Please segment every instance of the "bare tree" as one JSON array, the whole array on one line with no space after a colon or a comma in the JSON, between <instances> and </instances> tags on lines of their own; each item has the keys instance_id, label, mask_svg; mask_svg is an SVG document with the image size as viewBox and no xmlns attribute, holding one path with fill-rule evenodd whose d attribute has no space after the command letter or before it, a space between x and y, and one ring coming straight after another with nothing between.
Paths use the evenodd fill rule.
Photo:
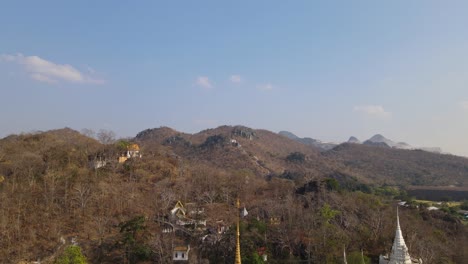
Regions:
<instances>
[{"instance_id":1,"label":"bare tree","mask_svg":"<svg viewBox=\"0 0 468 264\"><path fill-rule=\"evenodd\" d=\"M100 214L98 215L93 217L94 222L96 227L99 238L99 245L101 245L105 234L107 225L109 221L109 218L106 216L102 214Z\"/></svg>"},{"instance_id":2,"label":"bare tree","mask_svg":"<svg viewBox=\"0 0 468 264\"><path fill-rule=\"evenodd\" d=\"M109 130L101 129L97 134L97 139L103 144L111 144L116 141L115 140L116 135L113 131Z\"/></svg>"},{"instance_id":3,"label":"bare tree","mask_svg":"<svg viewBox=\"0 0 468 264\"><path fill-rule=\"evenodd\" d=\"M79 205L81 209L83 214L84 214L84 210L88 202L91 197L91 188L90 184L84 183L78 183L74 188L75 195L75 199L76 201Z\"/></svg>"},{"instance_id":4,"label":"bare tree","mask_svg":"<svg viewBox=\"0 0 468 264\"><path fill-rule=\"evenodd\" d=\"M82 134L86 136L91 138L95 138L96 134L96 132L91 129L85 128L84 127L81 131L81 135Z\"/></svg>"},{"instance_id":5,"label":"bare tree","mask_svg":"<svg viewBox=\"0 0 468 264\"><path fill-rule=\"evenodd\" d=\"M170 189L165 189L161 192L160 196L163 206L162 210L163 209L169 208L170 205L176 200L176 196L174 192Z\"/></svg>"}]
</instances>

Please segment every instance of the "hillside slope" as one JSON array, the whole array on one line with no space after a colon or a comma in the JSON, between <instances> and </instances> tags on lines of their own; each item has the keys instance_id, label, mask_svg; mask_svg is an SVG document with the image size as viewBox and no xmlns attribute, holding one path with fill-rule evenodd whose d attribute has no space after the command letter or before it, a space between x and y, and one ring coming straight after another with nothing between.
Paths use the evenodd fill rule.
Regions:
<instances>
[{"instance_id":1,"label":"hillside slope","mask_svg":"<svg viewBox=\"0 0 468 264\"><path fill-rule=\"evenodd\" d=\"M79 244L90 263L171 263L173 246L191 245L190 259L213 263L233 263L235 249L234 224L236 218L235 199L239 198L250 214L242 220L242 253L247 264L258 257L258 248L268 248L270 263L305 262L312 256L316 263L342 262L342 248L344 243L351 254L365 248L366 254L374 259L391 248L395 224L395 197L400 195L400 191L390 187L381 188L389 192L375 194L339 184L352 177L356 186L381 182L382 175L373 175L387 159L394 158L394 165L411 166L422 157L408 158L408 163L399 162L397 158L403 154L394 150L365 146L358 149L335 149L331 152L321 153L316 149L268 131L237 126L224 126L193 134L181 133L169 128L150 129L138 134L134 139L120 140L111 144L102 144L71 129L63 129L32 134L14 135L0 140L0 263L40 260L44 263L53 263L73 241ZM403 231L407 231L412 254L429 261L444 263L448 259L456 263L465 257L463 247L467 232L460 220L448 211L431 212L415 208L402 208L400 215ZM201 226L189 224L187 228L165 233L171 220L171 210L178 201L202 210L192 218L207 222ZM118 159L133 143L138 143L142 155L119 163ZM460 169L465 163L444 156L440 163L447 171ZM93 165L95 160L107 162L98 169ZM354 159L363 160L362 166L353 166ZM399 175L389 174L388 180L397 181ZM402 173L411 173L408 168Z\"/></svg>"},{"instance_id":2,"label":"hillside slope","mask_svg":"<svg viewBox=\"0 0 468 264\"><path fill-rule=\"evenodd\" d=\"M306 161L300 165L306 169L315 171L322 173L329 172L332 166L329 165L327 159L322 156L316 148L308 146L266 130L257 130L241 126L222 126L217 128L205 130L192 135L176 132L167 133L166 129L163 130L159 129L148 130L144 133L139 133L135 139L144 146L150 145L159 142L168 147L177 155L190 161L204 162L221 168L244 169L250 170L259 176L265 176L272 173L276 174L280 174L289 169L293 165L286 160L287 156L294 152L298 152L303 153L306 157Z\"/></svg>"},{"instance_id":3,"label":"hillside slope","mask_svg":"<svg viewBox=\"0 0 468 264\"><path fill-rule=\"evenodd\" d=\"M449 185L468 186L468 158L432 153L420 150L410 150L394 149L385 147L373 146L346 143L340 145L329 151L324 153L323 155L343 164L347 168L356 173L374 181L379 184L394 184L403 186L408 185L434 185L445 186Z\"/></svg>"}]
</instances>

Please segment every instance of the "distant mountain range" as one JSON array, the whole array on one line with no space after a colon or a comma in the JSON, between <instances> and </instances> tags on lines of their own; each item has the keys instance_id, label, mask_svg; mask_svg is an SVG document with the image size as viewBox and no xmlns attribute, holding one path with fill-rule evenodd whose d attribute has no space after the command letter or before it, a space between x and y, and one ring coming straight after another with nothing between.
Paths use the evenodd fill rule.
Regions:
<instances>
[{"instance_id":1,"label":"distant mountain range","mask_svg":"<svg viewBox=\"0 0 468 264\"><path fill-rule=\"evenodd\" d=\"M429 152L438 153L442 153L441 148L437 147L414 147L404 142L395 142L387 138L380 134L377 134L362 142L352 135L346 143L361 144L372 146L385 147L390 148L412 150L421 150ZM309 138L310 137L301 138L297 136L291 132L287 131L280 131L279 134L304 144L313 146L323 151L328 151L341 144L342 143L327 142L323 142L317 139Z\"/></svg>"},{"instance_id":2,"label":"distant mountain range","mask_svg":"<svg viewBox=\"0 0 468 264\"><path fill-rule=\"evenodd\" d=\"M386 145L388 147L400 149L415 149L408 144L404 142L395 142L391 140L386 138L380 134L377 134L375 135L369 139L363 142L363 144L370 145L380 145L384 146Z\"/></svg>"},{"instance_id":3,"label":"distant mountain range","mask_svg":"<svg viewBox=\"0 0 468 264\"><path fill-rule=\"evenodd\" d=\"M351 136L347 142L350 143L360 144L362 142L356 138L357 137Z\"/></svg>"},{"instance_id":4,"label":"distant mountain range","mask_svg":"<svg viewBox=\"0 0 468 264\"><path fill-rule=\"evenodd\" d=\"M331 150L332 149L338 145L337 143L329 142L323 142L319 140L307 137L303 138L301 138L290 132L286 131L280 131L279 134L286 137L307 145L313 146L323 151Z\"/></svg>"}]
</instances>

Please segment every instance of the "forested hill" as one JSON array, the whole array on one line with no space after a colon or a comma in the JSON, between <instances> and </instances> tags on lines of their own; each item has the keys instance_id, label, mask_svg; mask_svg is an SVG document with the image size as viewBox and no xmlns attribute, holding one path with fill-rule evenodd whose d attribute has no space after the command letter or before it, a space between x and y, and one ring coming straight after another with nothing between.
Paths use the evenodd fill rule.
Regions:
<instances>
[{"instance_id":1,"label":"forested hill","mask_svg":"<svg viewBox=\"0 0 468 264\"><path fill-rule=\"evenodd\" d=\"M168 128L149 129L139 133L135 139L144 145L157 143L172 147L173 151L188 158L197 159L201 158L223 167L235 163L239 164L240 160L244 160L243 166L247 167L259 173L280 175L288 171L296 177L301 177L307 174L324 177L335 172L343 173L368 184L383 185L397 185L403 187L411 185L448 186L468 186L468 158L451 155L434 153L420 150L407 150L359 144L346 143L339 145L328 151L322 152L317 148L265 130L257 130L241 126L224 126L214 129L205 130L195 134L184 134ZM294 152L304 154L304 161L291 162L287 157ZM232 148L231 139L239 143L240 148ZM211 151L205 151L209 145Z\"/></svg>"},{"instance_id":2,"label":"forested hill","mask_svg":"<svg viewBox=\"0 0 468 264\"><path fill-rule=\"evenodd\" d=\"M135 140L143 146L159 143L165 147L169 147L174 153L190 160L209 164L221 168L230 168L234 170L241 168L247 169L254 172L259 176L266 176L269 174L280 174L287 170L308 171L313 174L322 175L332 171L332 166L328 163L327 159L322 156L317 149L302 144L266 130L257 130L241 126L222 126L217 128L205 130L195 134L186 134L173 131L169 135L166 128L160 128L142 131L136 136ZM304 160L294 162L288 161L287 156L295 152L303 154Z\"/></svg>"},{"instance_id":3,"label":"forested hill","mask_svg":"<svg viewBox=\"0 0 468 264\"><path fill-rule=\"evenodd\" d=\"M325 156L330 158L341 164L358 175L372 182L379 184L385 184L405 186L411 185L460 186L468 186L468 158L451 155L433 153L421 150L407 150L374 146L370 146L362 144L345 143L338 146L331 150L323 153Z\"/></svg>"},{"instance_id":4,"label":"forested hill","mask_svg":"<svg viewBox=\"0 0 468 264\"><path fill-rule=\"evenodd\" d=\"M99 141L68 128L51 131L9 136L0 140L0 263L15 263L40 260L44 263L60 263L72 244L76 244L90 263L172 263L172 251L175 246L191 246L190 257L193 263L233 263L235 249L234 224L236 217L235 198L239 197L249 213L241 222L243 263L259 263L259 249L267 250L269 263L297 263L310 260L315 263L342 262L343 244L350 256L359 256L362 248L366 256L374 260L381 254L390 250L395 228L395 199L405 199L405 192L397 187L421 171L417 178L428 184L466 184L467 159L450 156L345 144L325 153L272 132L240 126L223 126L193 134L182 133L166 127L141 131L135 138L115 140L111 132L98 134ZM467 229L451 210L429 211L413 204L400 210L400 221L411 253L429 263L458 263L467 257L463 247L467 241ZM166 234L168 222L176 225L170 212L178 201L198 209L185 212L200 212L189 221L200 220L201 226L190 224ZM439 178L443 171L447 181ZM400 170L387 169L388 164Z\"/></svg>"}]
</instances>

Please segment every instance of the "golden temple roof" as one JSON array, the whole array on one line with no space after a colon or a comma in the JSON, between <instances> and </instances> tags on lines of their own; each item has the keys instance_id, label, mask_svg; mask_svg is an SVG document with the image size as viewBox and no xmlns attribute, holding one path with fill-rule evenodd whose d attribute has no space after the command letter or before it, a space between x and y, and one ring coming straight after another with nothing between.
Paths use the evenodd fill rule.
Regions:
<instances>
[{"instance_id":1,"label":"golden temple roof","mask_svg":"<svg viewBox=\"0 0 468 264\"><path fill-rule=\"evenodd\" d=\"M138 145L139 144L132 144L130 145L126 148L130 151L139 151L140 149Z\"/></svg>"}]
</instances>

